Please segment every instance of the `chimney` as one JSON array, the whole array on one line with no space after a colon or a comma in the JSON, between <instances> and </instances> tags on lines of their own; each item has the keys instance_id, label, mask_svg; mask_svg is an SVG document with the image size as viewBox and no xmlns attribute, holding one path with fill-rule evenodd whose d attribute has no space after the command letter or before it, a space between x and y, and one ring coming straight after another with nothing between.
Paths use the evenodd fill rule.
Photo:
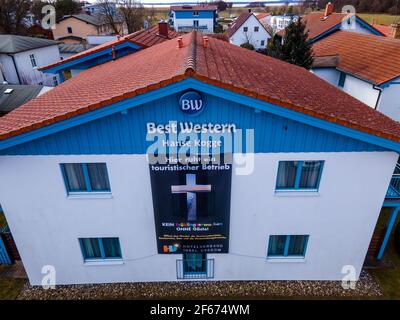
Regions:
<instances>
[{"instance_id":1,"label":"chimney","mask_svg":"<svg viewBox=\"0 0 400 320\"><path fill-rule=\"evenodd\" d=\"M252 9L248 9L248 12L251 13L252 11Z\"/></svg>"},{"instance_id":2,"label":"chimney","mask_svg":"<svg viewBox=\"0 0 400 320\"><path fill-rule=\"evenodd\" d=\"M203 36L203 47L206 48L208 47L209 40L207 36Z\"/></svg>"},{"instance_id":3,"label":"chimney","mask_svg":"<svg viewBox=\"0 0 400 320\"><path fill-rule=\"evenodd\" d=\"M395 39L400 39L400 22L396 23L391 24L391 37Z\"/></svg>"},{"instance_id":4,"label":"chimney","mask_svg":"<svg viewBox=\"0 0 400 320\"><path fill-rule=\"evenodd\" d=\"M325 14L324 16L327 17L333 13L333 4L330 2L326 5Z\"/></svg>"},{"instance_id":5,"label":"chimney","mask_svg":"<svg viewBox=\"0 0 400 320\"><path fill-rule=\"evenodd\" d=\"M160 36L167 38L168 36L168 23L164 21L160 21L158 24L159 30L159 32L158 32Z\"/></svg>"},{"instance_id":6,"label":"chimney","mask_svg":"<svg viewBox=\"0 0 400 320\"><path fill-rule=\"evenodd\" d=\"M178 43L178 47L181 48L183 47L183 39L181 36L177 38Z\"/></svg>"}]
</instances>

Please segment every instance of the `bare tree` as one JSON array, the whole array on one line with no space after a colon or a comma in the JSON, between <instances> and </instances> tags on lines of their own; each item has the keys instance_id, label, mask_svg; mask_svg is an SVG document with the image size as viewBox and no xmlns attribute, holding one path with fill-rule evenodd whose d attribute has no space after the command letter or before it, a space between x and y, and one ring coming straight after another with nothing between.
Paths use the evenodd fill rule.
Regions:
<instances>
[{"instance_id":1,"label":"bare tree","mask_svg":"<svg viewBox=\"0 0 400 320\"><path fill-rule=\"evenodd\" d=\"M26 19L29 12L30 4L30 0L0 0L0 30L6 33L13 34L19 34L24 33L26 27L23 21Z\"/></svg>"},{"instance_id":2,"label":"bare tree","mask_svg":"<svg viewBox=\"0 0 400 320\"><path fill-rule=\"evenodd\" d=\"M114 2L110 0L97 0L96 3L99 7L100 8L99 13L100 17L105 24L116 34L120 34L122 30L122 25L120 20L117 14L116 6L116 2Z\"/></svg>"},{"instance_id":3,"label":"bare tree","mask_svg":"<svg viewBox=\"0 0 400 320\"><path fill-rule=\"evenodd\" d=\"M132 33L142 28L144 23L145 17L145 9L141 3L135 0L118 0L118 5L119 5L118 9L121 14L122 18L126 25L128 30L128 33Z\"/></svg>"}]
</instances>

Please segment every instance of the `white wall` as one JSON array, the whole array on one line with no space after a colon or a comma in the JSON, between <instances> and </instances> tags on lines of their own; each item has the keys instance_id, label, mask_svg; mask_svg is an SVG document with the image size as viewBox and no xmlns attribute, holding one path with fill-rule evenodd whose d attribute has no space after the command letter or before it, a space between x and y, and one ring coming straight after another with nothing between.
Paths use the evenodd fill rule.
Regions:
<instances>
[{"instance_id":1,"label":"white wall","mask_svg":"<svg viewBox=\"0 0 400 320\"><path fill-rule=\"evenodd\" d=\"M379 111L385 114L393 119L397 121L400 121L400 84L393 84L389 86L384 88L382 93L381 96L378 108Z\"/></svg>"},{"instance_id":2,"label":"white wall","mask_svg":"<svg viewBox=\"0 0 400 320\"><path fill-rule=\"evenodd\" d=\"M348 24L346 20L341 26L341 30L360 33L365 34L373 34L373 33L364 27L358 22L357 21L354 23Z\"/></svg>"},{"instance_id":3,"label":"white wall","mask_svg":"<svg viewBox=\"0 0 400 320\"><path fill-rule=\"evenodd\" d=\"M6 55L7 54L0 54L0 68L2 69L5 80L10 84L19 84L19 83L16 71L11 57Z\"/></svg>"},{"instance_id":4,"label":"white wall","mask_svg":"<svg viewBox=\"0 0 400 320\"><path fill-rule=\"evenodd\" d=\"M230 43L240 46L244 43L248 42L252 44L256 49L261 49L266 47L268 39L271 37L270 35L259 21L254 15L254 14L248 18L234 34L230 38ZM256 32L254 31L254 27L258 27L260 31ZM248 27L248 32L244 32L244 27ZM265 41L263 45L261 45L261 41Z\"/></svg>"},{"instance_id":5,"label":"white wall","mask_svg":"<svg viewBox=\"0 0 400 320\"><path fill-rule=\"evenodd\" d=\"M375 108L379 95L379 91L374 89L372 84L354 77L350 75L347 75L343 90L344 91L349 94L373 108Z\"/></svg>"},{"instance_id":6,"label":"white wall","mask_svg":"<svg viewBox=\"0 0 400 320\"><path fill-rule=\"evenodd\" d=\"M52 77L56 75L49 74L45 74L37 70L37 68L32 67L31 61L29 55L33 53L36 57L37 67L42 67L60 60L59 47L56 45L50 46L22 52L14 54L15 58L16 64L20 74L21 80L27 84L38 84L41 82L46 85L52 85Z\"/></svg>"},{"instance_id":7,"label":"white wall","mask_svg":"<svg viewBox=\"0 0 400 320\"><path fill-rule=\"evenodd\" d=\"M347 74L345 82L342 90L352 96L371 107L371 108L375 108L379 95L379 91L375 89L371 83L364 81L360 79ZM322 79L337 87L339 82L340 72L334 68L317 68L310 71Z\"/></svg>"},{"instance_id":8,"label":"white wall","mask_svg":"<svg viewBox=\"0 0 400 320\"><path fill-rule=\"evenodd\" d=\"M0 156L0 201L12 231L31 283L37 285L41 283L41 267L50 264L57 268L57 284L147 281L176 281L176 259L180 259L182 255L157 255L154 219L148 166L144 155L106 155L98 156ZM338 280L342 278L341 270L344 265L354 265L359 274L374 229L398 155L392 152L351 152L347 153L318 153L256 154L255 159L255 172L249 176L233 176L232 185L230 239L230 254L209 254L208 258L215 258L215 280L262 279L293 279ZM107 163L113 197L97 198L67 198L59 163L68 162L86 162L103 161ZM299 159L325 160L319 193L305 194L274 194L278 160ZM120 238L124 263L116 265L84 265L78 241L78 237L107 237L116 236ZM267 261L266 256L268 236L275 234L310 234L307 253L304 260Z\"/></svg>"},{"instance_id":9,"label":"white wall","mask_svg":"<svg viewBox=\"0 0 400 320\"><path fill-rule=\"evenodd\" d=\"M336 68L318 68L314 69L311 69L310 71L320 78L331 84L335 86L337 86L339 81L340 75L340 71L336 70Z\"/></svg>"}]
</instances>

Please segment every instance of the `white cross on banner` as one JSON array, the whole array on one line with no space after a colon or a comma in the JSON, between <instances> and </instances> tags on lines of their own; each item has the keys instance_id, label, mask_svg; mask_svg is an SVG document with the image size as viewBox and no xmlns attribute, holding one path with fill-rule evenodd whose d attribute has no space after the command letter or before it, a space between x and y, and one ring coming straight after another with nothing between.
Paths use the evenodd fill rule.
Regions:
<instances>
[{"instance_id":1,"label":"white cross on banner","mask_svg":"<svg viewBox=\"0 0 400 320\"><path fill-rule=\"evenodd\" d=\"M196 185L196 174L186 174L186 185L171 186L171 192L174 194L186 193L187 197L187 205L188 211L187 215L188 221L197 221L197 197L196 193L203 192L211 192L211 185Z\"/></svg>"}]
</instances>

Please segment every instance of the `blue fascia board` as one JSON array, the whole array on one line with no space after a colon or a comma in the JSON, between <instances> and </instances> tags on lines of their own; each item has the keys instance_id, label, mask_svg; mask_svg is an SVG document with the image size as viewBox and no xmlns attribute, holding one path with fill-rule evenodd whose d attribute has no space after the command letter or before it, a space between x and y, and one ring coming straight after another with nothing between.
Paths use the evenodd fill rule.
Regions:
<instances>
[{"instance_id":1,"label":"blue fascia board","mask_svg":"<svg viewBox=\"0 0 400 320\"><path fill-rule=\"evenodd\" d=\"M208 84L192 78L188 78L164 87L121 101L63 121L0 141L0 150L2 150L27 142L83 124L115 113L124 111L155 100L189 89L193 89L256 109L312 126L375 145L400 153L400 143L366 133L337 124L326 121L298 112L250 97L225 89Z\"/></svg>"},{"instance_id":2,"label":"blue fascia board","mask_svg":"<svg viewBox=\"0 0 400 320\"><path fill-rule=\"evenodd\" d=\"M356 22L360 23L360 25L366 29L371 32L375 35L380 36L384 36L384 34L380 32L380 31L376 29L371 25L357 16L356 17Z\"/></svg>"},{"instance_id":3,"label":"blue fascia board","mask_svg":"<svg viewBox=\"0 0 400 320\"><path fill-rule=\"evenodd\" d=\"M53 74L58 72L86 62L104 55L112 55L112 48L105 48L105 49L95 52L74 60L65 62L50 68L42 71L44 73L51 73ZM116 45L115 48L116 51L123 49L127 47L131 47L133 49L137 50L141 49L141 47L131 42L126 41L126 42Z\"/></svg>"},{"instance_id":4,"label":"blue fascia board","mask_svg":"<svg viewBox=\"0 0 400 320\"><path fill-rule=\"evenodd\" d=\"M384 88L388 87L392 85L399 85L400 83L400 77L396 77L398 78L395 78L384 83L379 86L379 87Z\"/></svg>"}]
</instances>

